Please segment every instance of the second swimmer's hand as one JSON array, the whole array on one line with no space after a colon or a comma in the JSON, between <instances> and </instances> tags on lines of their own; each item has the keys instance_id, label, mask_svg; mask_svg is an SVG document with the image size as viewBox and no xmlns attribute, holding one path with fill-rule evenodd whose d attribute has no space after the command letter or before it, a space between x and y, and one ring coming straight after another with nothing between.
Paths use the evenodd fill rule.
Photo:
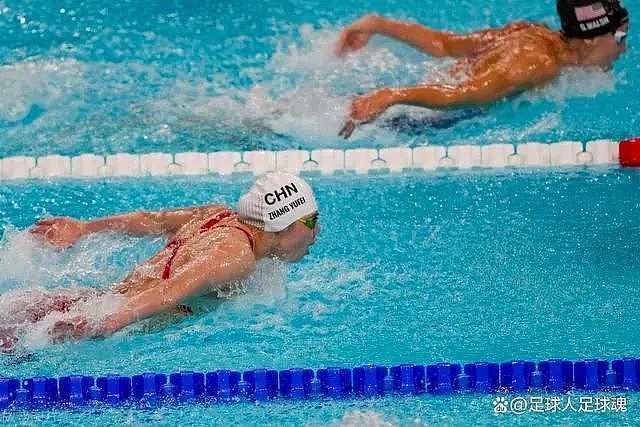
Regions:
<instances>
[{"instance_id":1,"label":"second swimmer's hand","mask_svg":"<svg viewBox=\"0 0 640 427\"><path fill-rule=\"evenodd\" d=\"M73 245L79 239L87 233L87 223L73 218L64 217L41 220L37 221L35 225L30 228L29 232L40 239L49 243L59 250L63 250Z\"/></svg>"},{"instance_id":2,"label":"second swimmer's hand","mask_svg":"<svg viewBox=\"0 0 640 427\"><path fill-rule=\"evenodd\" d=\"M359 19L344 29L341 32L334 51L337 56L342 56L349 51L355 51L364 47L368 42L370 38L376 31L376 27L379 17L375 15L370 15Z\"/></svg>"},{"instance_id":3,"label":"second swimmer's hand","mask_svg":"<svg viewBox=\"0 0 640 427\"><path fill-rule=\"evenodd\" d=\"M349 118L338 134L348 140L358 124L366 123L373 120L393 105L393 92L389 89L385 88L368 94L357 97L352 103Z\"/></svg>"}]
</instances>

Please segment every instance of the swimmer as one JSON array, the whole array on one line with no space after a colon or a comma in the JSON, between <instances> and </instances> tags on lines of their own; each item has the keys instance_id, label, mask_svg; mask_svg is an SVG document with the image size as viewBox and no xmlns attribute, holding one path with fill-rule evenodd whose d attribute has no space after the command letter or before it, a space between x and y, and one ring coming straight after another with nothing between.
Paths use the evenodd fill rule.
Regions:
<instances>
[{"instance_id":1,"label":"swimmer","mask_svg":"<svg viewBox=\"0 0 640 427\"><path fill-rule=\"evenodd\" d=\"M607 71L621 53L625 52L628 27L628 11L616 0L557 0L557 9L563 29L557 33L541 23L515 22L498 29L491 29L465 34L438 31L418 24L400 22L374 15L366 16L356 21L341 32L335 50L337 57L364 48L373 34L381 34L405 43L432 56L460 58L449 71L452 77L464 78L461 84L455 85L429 84L403 88L384 88L355 98L351 105L349 118L338 134L348 139L358 124L370 122L392 106L400 104L442 109L484 105L514 94L549 83L557 77L563 67L598 67Z\"/></svg>"},{"instance_id":2,"label":"swimmer","mask_svg":"<svg viewBox=\"0 0 640 427\"><path fill-rule=\"evenodd\" d=\"M123 280L112 285L106 293L123 297L124 302L98 322L85 316L75 316L55 322L48 332L54 342L91 337L107 336L139 320L162 313L179 311L186 315L190 315L188 300L209 295L216 295L226 287L238 283L253 271L258 260L268 257L289 262L298 262L308 253L320 230L317 205L312 189L304 180L292 174L281 172L270 172L258 178L248 192L240 198L236 211L219 204L172 210L133 212L87 221L70 218L57 218L40 220L29 230L33 235L60 250L70 247L83 237L99 231L116 231L136 235L168 236L169 241L165 248L137 267ZM90 288L78 295L67 292L51 292L46 299L36 298L25 307L18 308L27 322L36 323L52 312L70 313L76 304L104 295ZM0 345L5 352L16 345L15 331L3 325L0 329Z\"/></svg>"}]
</instances>

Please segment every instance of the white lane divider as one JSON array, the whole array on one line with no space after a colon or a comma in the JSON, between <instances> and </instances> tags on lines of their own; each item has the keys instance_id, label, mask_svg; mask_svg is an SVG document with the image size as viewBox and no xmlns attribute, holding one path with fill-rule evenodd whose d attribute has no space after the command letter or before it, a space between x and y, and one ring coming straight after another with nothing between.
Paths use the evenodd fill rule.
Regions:
<instances>
[{"instance_id":1,"label":"white lane divider","mask_svg":"<svg viewBox=\"0 0 640 427\"><path fill-rule=\"evenodd\" d=\"M17 156L0 159L0 176L3 180L32 178L75 177L83 178L113 176L151 176L216 174L227 175L234 173L249 172L258 175L267 171L278 169L292 172L317 171L326 176L340 171L361 174L382 170L398 173L407 170L433 170L441 168L470 169L475 168L533 167L538 168L589 165L609 165L640 166L640 139L630 139L622 142L610 140L595 140L584 143L575 141L562 141L550 144L534 142L519 144L463 145L449 146L396 147L379 149L359 148L340 150L335 149L268 151L222 152L200 153L202 152L132 154L124 153L102 156L89 153L71 157L56 155L37 157Z\"/></svg>"}]
</instances>

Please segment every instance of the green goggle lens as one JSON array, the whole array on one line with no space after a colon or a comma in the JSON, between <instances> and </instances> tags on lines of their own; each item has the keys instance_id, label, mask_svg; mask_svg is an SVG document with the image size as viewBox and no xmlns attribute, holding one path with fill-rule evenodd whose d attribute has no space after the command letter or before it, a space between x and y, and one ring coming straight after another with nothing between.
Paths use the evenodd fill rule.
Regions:
<instances>
[{"instance_id":1,"label":"green goggle lens","mask_svg":"<svg viewBox=\"0 0 640 427\"><path fill-rule=\"evenodd\" d=\"M302 218L298 220L300 222L312 230L316 227L318 220L318 214L314 216L309 218Z\"/></svg>"}]
</instances>

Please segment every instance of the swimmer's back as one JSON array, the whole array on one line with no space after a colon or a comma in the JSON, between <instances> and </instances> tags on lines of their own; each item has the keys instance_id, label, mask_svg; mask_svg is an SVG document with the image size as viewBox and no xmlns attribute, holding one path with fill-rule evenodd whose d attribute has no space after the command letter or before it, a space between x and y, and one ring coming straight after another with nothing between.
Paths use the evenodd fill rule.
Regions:
<instances>
[{"instance_id":1,"label":"swimmer's back","mask_svg":"<svg viewBox=\"0 0 640 427\"><path fill-rule=\"evenodd\" d=\"M505 27L496 34L487 38L484 44L470 55L461 59L451 67L450 74L454 77L468 76L467 77L479 76L489 71L502 73L506 78L513 69L517 73L518 67L513 65L521 61L527 64L530 60L529 55L534 55L538 58L546 57L551 61L556 62L562 54L566 52L567 48L560 34L553 31L543 24L533 23L514 23Z\"/></svg>"},{"instance_id":2,"label":"swimmer's back","mask_svg":"<svg viewBox=\"0 0 640 427\"><path fill-rule=\"evenodd\" d=\"M127 296L132 296L157 285L159 281L164 280L163 275L167 267L167 262L171 259L170 266L172 272L177 271L197 254L207 253L218 244L228 238L246 239L243 233L232 227L226 227L202 233L200 228L209 219L230 209L221 205L211 205L198 210L189 221L184 224L174 235L169 238L169 244L162 249L156 254L143 263L137 266L128 277L114 286L114 292ZM174 251L175 247L170 242L182 241L179 251ZM236 223L236 219L231 218L230 221ZM237 224L238 229L244 225Z\"/></svg>"}]
</instances>

